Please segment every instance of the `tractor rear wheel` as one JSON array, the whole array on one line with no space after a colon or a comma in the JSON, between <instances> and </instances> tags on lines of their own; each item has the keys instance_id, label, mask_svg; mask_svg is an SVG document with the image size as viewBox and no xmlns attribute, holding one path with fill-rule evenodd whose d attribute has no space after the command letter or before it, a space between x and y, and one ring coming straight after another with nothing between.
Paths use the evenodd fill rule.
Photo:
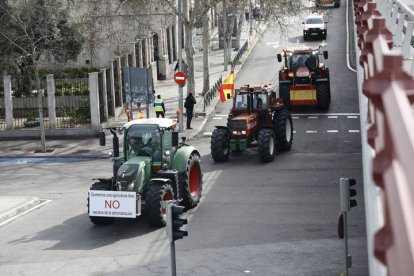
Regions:
<instances>
[{"instance_id":1,"label":"tractor rear wheel","mask_svg":"<svg viewBox=\"0 0 414 276\"><path fill-rule=\"evenodd\" d=\"M330 97L330 86L329 81L327 82L319 82L317 85L316 91L317 103L317 107L320 111L321 110L325 111L329 109L331 95Z\"/></svg>"},{"instance_id":2,"label":"tractor rear wheel","mask_svg":"<svg viewBox=\"0 0 414 276\"><path fill-rule=\"evenodd\" d=\"M222 129L218 128L220 129L215 129L212 134L211 141L211 153L212 157L215 162L223 162L228 160L229 159L230 151L229 141L230 139L228 131L226 129Z\"/></svg>"},{"instance_id":3,"label":"tractor rear wheel","mask_svg":"<svg viewBox=\"0 0 414 276\"><path fill-rule=\"evenodd\" d=\"M273 126L275 131L276 143L276 151L288 151L291 149L293 138L293 125L291 116L289 112L285 109L280 109L275 112L273 119Z\"/></svg>"},{"instance_id":4,"label":"tractor rear wheel","mask_svg":"<svg viewBox=\"0 0 414 276\"><path fill-rule=\"evenodd\" d=\"M201 198L202 186L202 173L200 161L200 157L196 154L192 153L187 161L186 171L184 179L180 183L180 192L183 198L183 204L187 210L191 209L197 206Z\"/></svg>"},{"instance_id":5,"label":"tractor rear wheel","mask_svg":"<svg viewBox=\"0 0 414 276\"><path fill-rule=\"evenodd\" d=\"M147 194L145 198L145 215L147 219L150 224L156 227L162 227L166 225L166 213L167 201L174 199L174 194L173 189L170 183L163 183L165 182L155 183L153 182L148 189Z\"/></svg>"},{"instance_id":6,"label":"tractor rear wheel","mask_svg":"<svg viewBox=\"0 0 414 276\"><path fill-rule=\"evenodd\" d=\"M283 100L284 106L289 110L291 109L290 100L290 84L283 83L279 83L279 98L280 96Z\"/></svg>"},{"instance_id":7,"label":"tractor rear wheel","mask_svg":"<svg viewBox=\"0 0 414 276\"><path fill-rule=\"evenodd\" d=\"M273 129L265 128L259 131L258 140L257 139L258 146L258 150L260 161L265 162L270 162L274 160L275 154L275 137Z\"/></svg>"},{"instance_id":8,"label":"tractor rear wheel","mask_svg":"<svg viewBox=\"0 0 414 276\"><path fill-rule=\"evenodd\" d=\"M105 217L89 216L90 219L93 224L98 225L108 225L112 224L115 220L115 218L113 217ZM109 182L96 182L91 186L90 191L100 190L109 191L111 190L111 183ZM89 196L88 198L88 215L89 213Z\"/></svg>"}]
</instances>

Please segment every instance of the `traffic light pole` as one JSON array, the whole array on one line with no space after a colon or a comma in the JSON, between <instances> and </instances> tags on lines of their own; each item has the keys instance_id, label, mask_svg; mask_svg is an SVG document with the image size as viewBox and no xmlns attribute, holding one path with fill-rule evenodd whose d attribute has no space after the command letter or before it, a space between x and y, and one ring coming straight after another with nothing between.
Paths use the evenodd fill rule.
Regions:
<instances>
[{"instance_id":1,"label":"traffic light pole","mask_svg":"<svg viewBox=\"0 0 414 276\"><path fill-rule=\"evenodd\" d=\"M349 271L348 270L350 266L349 262L350 256L348 256L348 240L347 221L347 211L343 211L345 212L342 212L343 218L343 224L344 230L343 228L344 238L344 243L345 269L345 276L347 276L349 275Z\"/></svg>"},{"instance_id":2,"label":"traffic light pole","mask_svg":"<svg viewBox=\"0 0 414 276\"><path fill-rule=\"evenodd\" d=\"M171 266L171 274L172 276L176 276L176 264L175 247L175 243L176 242L172 241L170 243L170 250Z\"/></svg>"}]
</instances>

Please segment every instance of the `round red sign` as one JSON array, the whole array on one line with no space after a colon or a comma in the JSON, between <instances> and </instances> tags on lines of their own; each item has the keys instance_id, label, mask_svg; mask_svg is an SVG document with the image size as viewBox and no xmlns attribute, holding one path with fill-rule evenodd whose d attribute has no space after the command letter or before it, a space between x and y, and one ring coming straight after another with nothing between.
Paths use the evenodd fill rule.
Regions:
<instances>
[{"instance_id":1,"label":"round red sign","mask_svg":"<svg viewBox=\"0 0 414 276\"><path fill-rule=\"evenodd\" d=\"M183 86L186 84L186 80L187 78L185 73L180 71L179 71L175 73L174 78L175 81L178 85Z\"/></svg>"}]
</instances>

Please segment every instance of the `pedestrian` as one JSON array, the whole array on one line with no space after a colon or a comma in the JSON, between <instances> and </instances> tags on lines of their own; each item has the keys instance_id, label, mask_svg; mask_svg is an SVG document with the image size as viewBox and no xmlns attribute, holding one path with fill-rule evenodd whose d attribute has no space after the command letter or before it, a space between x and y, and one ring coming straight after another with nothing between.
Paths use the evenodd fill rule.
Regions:
<instances>
[{"instance_id":1,"label":"pedestrian","mask_svg":"<svg viewBox=\"0 0 414 276\"><path fill-rule=\"evenodd\" d=\"M182 62L181 71L184 72L187 76L188 68L188 67L185 61L182 58ZM179 70L179 62L178 60L174 69L175 72Z\"/></svg>"},{"instance_id":2,"label":"pedestrian","mask_svg":"<svg viewBox=\"0 0 414 276\"><path fill-rule=\"evenodd\" d=\"M158 119L161 114L162 118L165 118L165 108L163 100L161 99L161 95L157 95L157 97L154 102L154 109L156 113L156 116Z\"/></svg>"},{"instance_id":3,"label":"pedestrian","mask_svg":"<svg viewBox=\"0 0 414 276\"><path fill-rule=\"evenodd\" d=\"M185 109L186 107L187 121L187 129L192 129L191 126L192 117L193 117L194 106L196 103L196 101L192 93L189 93L189 94L186 98L184 105Z\"/></svg>"}]
</instances>

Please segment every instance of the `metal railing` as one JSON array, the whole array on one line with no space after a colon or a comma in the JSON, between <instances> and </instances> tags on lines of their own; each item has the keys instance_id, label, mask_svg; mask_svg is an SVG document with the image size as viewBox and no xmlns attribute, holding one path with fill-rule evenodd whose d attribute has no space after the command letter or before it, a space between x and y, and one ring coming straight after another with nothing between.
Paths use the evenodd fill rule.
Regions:
<instances>
[{"instance_id":1,"label":"metal railing","mask_svg":"<svg viewBox=\"0 0 414 276\"><path fill-rule=\"evenodd\" d=\"M217 94L222 83L222 76L220 76L220 77L215 83L203 97L204 102L203 111L204 112L206 112L206 107L210 105L213 99Z\"/></svg>"},{"instance_id":2,"label":"metal railing","mask_svg":"<svg viewBox=\"0 0 414 276\"><path fill-rule=\"evenodd\" d=\"M386 27L386 18L400 18L400 24L407 18L396 15L401 10L393 5L399 1L377 3L369 0L354 0L355 22L360 53L358 73L358 78L362 83L362 90L366 98L360 96L361 124L368 129L363 135L364 180L369 254L371 275L412 275L414 270L414 186L411 182L414 178L414 171L411 167L414 163L414 118L412 106L414 99L414 81L404 68L404 46L401 53L394 50L393 31ZM405 34L406 39L411 41L412 34L408 30ZM374 261L374 257L384 265L385 269ZM402 31L403 27L397 25L394 31ZM372 216L376 216L377 223L372 220Z\"/></svg>"},{"instance_id":3,"label":"metal railing","mask_svg":"<svg viewBox=\"0 0 414 276\"><path fill-rule=\"evenodd\" d=\"M248 42L247 39L243 45L234 56L232 59L231 64L231 68L234 69L234 68L238 63L240 59L246 50L247 50L248 46Z\"/></svg>"}]
</instances>

